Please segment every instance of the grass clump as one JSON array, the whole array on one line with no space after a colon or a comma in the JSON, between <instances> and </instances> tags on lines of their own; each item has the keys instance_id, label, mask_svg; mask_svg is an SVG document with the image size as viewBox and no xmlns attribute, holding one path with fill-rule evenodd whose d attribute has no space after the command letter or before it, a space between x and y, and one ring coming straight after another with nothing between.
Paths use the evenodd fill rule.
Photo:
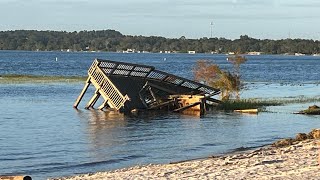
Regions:
<instances>
[{"instance_id":1,"label":"grass clump","mask_svg":"<svg viewBox=\"0 0 320 180\"><path fill-rule=\"evenodd\" d=\"M222 110L231 111L235 110L254 109L263 109L263 107L269 106L273 106L282 105L282 103L274 101L263 100L251 99L243 99L241 100L232 100L222 101L222 103L218 105L218 109Z\"/></svg>"},{"instance_id":2,"label":"grass clump","mask_svg":"<svg viewBox=\"0 0 320 180\"><path fill-rule=\"evenodd\" d=\"M269 99L248 99L234 100L236 99L222 101L217 107L218 110L222 110L231 111L236 110L253 109L257 109L262 110L266 108L264 107L271 106L279 106L288 104L301 103L320 102L320 98L318 97L309 97L311 98L305 97L295 97L297 98L293 98L287 99L289 98ZM320 114L320 109L316 108L309 108L309 109L302 111L306 114Z\"/></svg>"},{"instance_id":3,"label":"grass clump","mask_svg":"<svg viewBox=\"0 0 320 180\"><path fill-rule=\"evenodd\" d=\"M299 96L299 97L286 99L282 99L274 100L275 101L281 102L283 104L289 104L300 103L304 103L319 102L320 101L320 97L319 96L315 97L311 97Z\"/></svg>"}]
</instances>

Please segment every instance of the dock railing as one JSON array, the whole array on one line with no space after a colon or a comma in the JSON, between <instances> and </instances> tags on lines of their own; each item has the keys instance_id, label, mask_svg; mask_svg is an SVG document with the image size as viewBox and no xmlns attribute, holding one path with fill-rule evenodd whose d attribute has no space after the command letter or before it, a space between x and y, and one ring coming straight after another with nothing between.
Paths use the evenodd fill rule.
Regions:
<instances>
[{"instance_id":1,"label":"dock railing","mask_svg":"<svg viewBox=\"0 0 320 180\"><path fill-rule=\"evenodd\" d=\"M124 106L125 101L127 101L128 97L122 94L118 89L110 80L107 76L99 66L101 62L97 60L95 60L91 66L88 72L88 74L91 79L92 84L99 90L99 92L104 98L107 102L111 108L118 110Z\"/></svg>"},{"instance_id":2,"label":"dock railing","mask_svg":"<svg viewBox=\"0 0 320 180\"><path fill-rule=\"evenodd\" d=\"M162 71L156 70L153 66L149 66L137 64L127 63L108 60L102 60L96 59L93 64L97 64L98 67L108 76L118 76L137 77L154 80L169 83L178 86L185 87L198 92L212 96L219 94L220 90L215 88L209 87L209 86L180 77Z\"/></svg>"}]
</instances>

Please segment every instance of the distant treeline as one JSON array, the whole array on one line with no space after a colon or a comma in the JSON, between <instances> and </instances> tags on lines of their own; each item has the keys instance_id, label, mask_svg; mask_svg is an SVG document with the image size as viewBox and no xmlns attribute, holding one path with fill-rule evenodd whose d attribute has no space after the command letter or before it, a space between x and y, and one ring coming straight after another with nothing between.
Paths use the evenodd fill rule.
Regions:
<instances>
[{"instance_id":1,"label":"distant treeline","mask_svg":"<svg viewBox=\"0 0 320 180\"><path fill-rule=\"evenodd\" d=\"M248 37L247 35L241 36L239 39L231 40L223 38L212 38L188 39L183 36L179 38L168 38L153 36L148 37L142 36L136 36L124 35L117 31L113 30L87 31L72 32L60 31L46 31L24 30L17 30L15 31L0 31L0 50L27 50L34 51L38 50L43 51L58 51L62 50L79 51L121 51L129 49L135 49L136 51L155 52L165 51L176 52L196 51L198 53L208 53L213 52L218 53L239 52L237 53L258 52L262 52L268 54L283 54L287 53L291 54L295 53L312 54L316 54L320 53L320 44L319 40L293 39L272 40L266 39L261 40Z\"/></svg>"}]
</instances>

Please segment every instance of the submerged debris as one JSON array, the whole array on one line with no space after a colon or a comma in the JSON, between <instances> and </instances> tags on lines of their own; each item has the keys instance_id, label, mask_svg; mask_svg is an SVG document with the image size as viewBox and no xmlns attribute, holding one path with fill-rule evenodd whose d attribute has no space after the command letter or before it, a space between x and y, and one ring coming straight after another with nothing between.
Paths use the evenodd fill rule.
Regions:
<instances>
[{"instance_id":1,"label":"submerged debris","mask_svg":"<svg viewBox=\"0 0 320 180\"><path fill-rule=\"evenodd\" d=\"M300 111L294 114L300 114L315 115L320 115L320 107L316 105L312 105L314 106L309 106L309 108L305 110Z\"/></svg>"},{"instance_id":2,"label":"submerged debris","mask_svg":"<svg viewBox=\"0 0 320 180\"><path fill-rule=\"evenodd\" d=\"M234 110L234 112L245 113L253 114L257 114L258 113L258 109L245 109L241 110Z\"/></svg>"}]
</instances>

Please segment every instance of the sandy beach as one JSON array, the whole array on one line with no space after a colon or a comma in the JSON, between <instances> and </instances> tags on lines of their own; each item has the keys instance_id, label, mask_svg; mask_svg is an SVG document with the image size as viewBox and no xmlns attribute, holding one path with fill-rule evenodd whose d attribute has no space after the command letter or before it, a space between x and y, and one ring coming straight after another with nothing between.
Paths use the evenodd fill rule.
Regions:
<instances>
[{"instance_id":1,"label":"sandy beach","mask_svg":"<svg viewBox=\"0 0 320 180\"><path fill-rule=\"evenodd\" d=\"M125 179L320 179L319 152L320 139L307 139L309 140L300 141L286 147L275 147L267 146L256 150L216 157L212 157L201 160L196 160L170 164L137 166L106 172L100 172L92 174L87 174L71 177L57 178L63 180L80 180Z\"/></svg>"}]
</instances>

